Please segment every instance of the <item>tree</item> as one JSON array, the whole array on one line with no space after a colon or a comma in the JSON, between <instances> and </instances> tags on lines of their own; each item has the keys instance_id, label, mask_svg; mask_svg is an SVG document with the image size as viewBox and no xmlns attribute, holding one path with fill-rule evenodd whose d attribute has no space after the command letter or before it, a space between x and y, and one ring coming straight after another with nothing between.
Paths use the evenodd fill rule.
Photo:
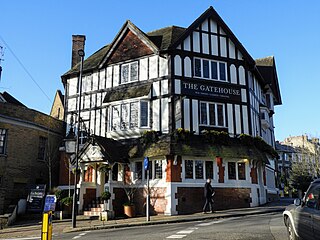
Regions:
<instances>
[{"instance_id":1,"label":"tree","mask_svg":"<svg viewBox=\"0 0 320 240\"><path fill-rule=\"evenodd\" d=\"M292 164L292 168L289 179L289 184L291 188L305 192L308 188L308 187L313 180L313 172L312 165L305 159L301 159L303 160L295 162Z\"/></svg>"}]
</instances>

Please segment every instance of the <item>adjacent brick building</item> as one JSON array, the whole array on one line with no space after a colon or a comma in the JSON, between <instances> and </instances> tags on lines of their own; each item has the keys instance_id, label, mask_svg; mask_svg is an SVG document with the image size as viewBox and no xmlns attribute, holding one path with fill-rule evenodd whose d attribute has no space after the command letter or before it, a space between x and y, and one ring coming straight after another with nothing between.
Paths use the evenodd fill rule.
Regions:
<instances>
[{"instance_id":1,"label":"adjacent brick building","mask_svg":"<svg viewBox=\"0 0 320 240\"><path fill-rule=\"evenodd\" d=\"M51 185L57 185L59 172L58 170L59 146L62 142L65 131L65 127L64 122L32 109L28 108L6 92L0 93L0 214L4 213L5 209L10 205L17 204L19 199L26 199L31 186L35 184L46 184L47 188ZM51 166L51 184L49 180L49 166Z\"/></svg>"}]
</instances>

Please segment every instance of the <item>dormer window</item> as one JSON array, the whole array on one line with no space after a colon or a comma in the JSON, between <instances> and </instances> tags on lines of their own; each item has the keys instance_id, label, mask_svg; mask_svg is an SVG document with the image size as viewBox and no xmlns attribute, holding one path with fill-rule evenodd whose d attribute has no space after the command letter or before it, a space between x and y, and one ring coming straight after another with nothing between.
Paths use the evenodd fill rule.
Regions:
<instances>
[{"instance_id":1,"label":"dormer window","mask_svg":"<svg viewBox=\"0 0 320 240\"><path fill-rule=\"evenodd\" d=\"M194 76L196 77L221 81L225 81L227 80L226 69L226 64L225 62L221 62L210 60L205 59L195 58L194 63Z\"/></svg>"},{"instance_id":2,"label":"dormer window","mask_svg":"<svg viewBox=\"0 0 320 240\"><path fill-rule=\"evenodd\" d=\"M136 61L134 62L121 65L121 82L119 83L124 84L131 82L138 81L138 61Z\"/></svg>"}]
</instances>

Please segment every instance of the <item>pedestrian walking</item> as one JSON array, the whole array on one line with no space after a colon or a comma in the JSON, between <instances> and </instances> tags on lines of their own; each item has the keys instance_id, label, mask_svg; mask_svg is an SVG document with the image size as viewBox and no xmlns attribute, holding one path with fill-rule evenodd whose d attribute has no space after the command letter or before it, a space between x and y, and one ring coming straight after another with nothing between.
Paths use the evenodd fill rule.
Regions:
<instances>
[{"instance_id":1,"label":"pedestrian walking","mask_svg":"<svg viewBox=\"0 0 320 240\"><path fill-rule=\"evenodd\" d=\"M211 180L212 179L208 178L204 187L204 191L205 203L203 209L203 213L207 213L206 212L208 205L209 205L210 212L212 213L214 212L213 207L213 197L215 193L215 192L212 186L211 185Z\"/></svg>"}]
</instances>

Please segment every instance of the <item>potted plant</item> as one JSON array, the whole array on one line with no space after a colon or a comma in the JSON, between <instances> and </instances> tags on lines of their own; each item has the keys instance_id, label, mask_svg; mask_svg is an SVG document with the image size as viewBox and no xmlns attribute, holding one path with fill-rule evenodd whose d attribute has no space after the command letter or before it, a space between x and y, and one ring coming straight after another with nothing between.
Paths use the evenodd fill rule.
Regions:
<instances>
[{"instance_id":1,"label":"potted plant","mask_svg":"<svg viewBox=\"0 0 320 240\"><path fill-rule=\"evenodd\" d=\"M108 191L104 191L103 193L102 191L101 198L100 196L101 200L103 200L104 207L104 211L108 210L107 209L107 203L108 201L111 197L111 193Z\"/></svg>"}]
</instances>

